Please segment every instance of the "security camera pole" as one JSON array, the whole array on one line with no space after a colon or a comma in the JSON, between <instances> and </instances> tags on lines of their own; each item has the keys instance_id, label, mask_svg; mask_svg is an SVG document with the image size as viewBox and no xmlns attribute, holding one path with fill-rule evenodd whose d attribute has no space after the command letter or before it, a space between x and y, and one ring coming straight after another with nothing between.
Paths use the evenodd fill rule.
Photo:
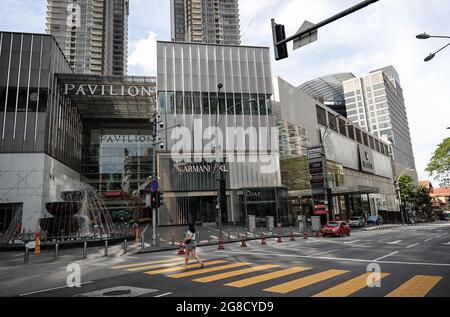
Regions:
<instances>
[{"instance_id":1,"label":"security camera pole","mask_svg":"<svg viewBox=\"0 0 450 317\"><path fill-rule=\"evenodd\" d=\"M307 45L317 40L318 36L318 29L333 22L364 8L380 0L366 0L319 23L315 24L305 21L297 33L289 38L286 38L284 25L280 24L276 24L274 19L272 19L272 29L275 53L275 58L277 61L288 57L287 43L294 40L294 50Z\"/></svg>"}]
</instances>

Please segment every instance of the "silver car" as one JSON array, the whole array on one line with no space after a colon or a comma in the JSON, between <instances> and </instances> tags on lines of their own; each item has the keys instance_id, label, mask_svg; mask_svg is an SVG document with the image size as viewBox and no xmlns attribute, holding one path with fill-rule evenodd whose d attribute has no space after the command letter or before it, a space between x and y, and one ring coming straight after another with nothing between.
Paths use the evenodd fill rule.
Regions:
<instances>
[{"instance_id":1,"label":"silver car","mask_svg":"<svg viewBox=\"0 0 450 317\"><path fill-rule=\"evenodd\" d=\"M348 222L349 226L354 227L361 227L365 226L365 221L363 217L357 216L355 217L351 217L349 221Z\"/></svg>"}]
</instances>

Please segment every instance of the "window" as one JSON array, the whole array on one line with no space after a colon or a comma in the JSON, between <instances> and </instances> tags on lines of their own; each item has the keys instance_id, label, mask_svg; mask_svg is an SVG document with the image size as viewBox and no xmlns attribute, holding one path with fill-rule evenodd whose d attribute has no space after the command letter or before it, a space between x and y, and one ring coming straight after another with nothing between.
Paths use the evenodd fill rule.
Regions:
<instances>
[{"instance_id":1,"label":"window","mask_svg":"<svg viewBox=\"0 0 450 317\"><path fill-rule=\"evenodd\" d=\"M332 129L336 131L337 131L337 129L336 116L329 112L328 113L328 121L330 129Z\"/></svg>"},{"instance_id":2,"label":"window","mask_svg":"<svg viewBox=\"0 0 450 317\"><path fill-rule=\"evenodd\" d=\"M322 108L316 105L316 110L318 121L318 123L322 125L327 126L326 113L326 111Z\"/></svg>"},{"instance_id":3,"label":"window","mask_svg":"<svg viewBox=\"0 0 450 317\"><path fill-rule=\"evenodd\" d=\"M365 133L363 133L363 141L364 145L369 146L368 135Z\"/></svg>"},{"instance_id":4,"label":"window","mask_svg":"<svg viewBox=\"0 0 450 317\"><path fill-rule=\"evenodd\" d=\"M361 130L357 129L356 127L355 129L356 135L356 139L358 143L362 144Z\"/></svg>"},{"instance_id":5,"label":"window","mask_svg":"<svg viewBox=\"0 0 450 317\"><path fill-rule=\"evenodd\" d=\"M348 127L348 134L349 138L352 138L350 139L355 140L355 138L354 127L350 125Z\"/></svg>"}]
</instances>

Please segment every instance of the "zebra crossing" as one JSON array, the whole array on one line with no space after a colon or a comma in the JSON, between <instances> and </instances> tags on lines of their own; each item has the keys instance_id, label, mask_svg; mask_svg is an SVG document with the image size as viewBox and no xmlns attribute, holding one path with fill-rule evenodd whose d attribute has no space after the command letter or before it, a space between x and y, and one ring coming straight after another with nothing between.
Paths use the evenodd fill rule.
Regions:
<instances>
[{"instance_id":1,"label":"zebra crossing","mask_svg":"<svg viewBox=\"0 0 450 317\"><path fill-rule=\"evenodd\" d=\"M382 280L392 277L392 273L382 272L376 276L371 273L365 273L356 277L350 276L352 271L343 269L329 269L321 271L317 268L302 266L285 267L275 264L255 264L248 262L235 262L231 259L220 259L208 260L204 262L205 266L201 270L197 263L184 266L184 260L179 258L170 258L163 260L158 260L114 266L110 269L132 272L141 272L146 275L151 276L163 275L169 279L188 279L195 283L204 284L219 282L225 287L240 289L247 287L271 283L270 287L261 287L261 291L275 295L287 295L301 290L318 283L325 282L333 284L334 280L340 280L336 284L313 295L313 297L346 297L354 295L358 292L370 287ZM442 282L443 276L415 275L402 282L393 289L387 290L386 297L425 297L438 283ZM286 282L286 278L291 279ZM342 278L347 278L343 282Z\"/></svg>"}]
</instances>

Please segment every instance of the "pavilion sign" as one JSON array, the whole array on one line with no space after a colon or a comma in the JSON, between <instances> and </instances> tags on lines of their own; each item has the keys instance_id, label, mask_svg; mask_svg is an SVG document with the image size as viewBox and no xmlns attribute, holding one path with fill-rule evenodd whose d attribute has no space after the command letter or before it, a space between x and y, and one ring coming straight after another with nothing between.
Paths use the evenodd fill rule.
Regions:
<instances>
[{"instance_id":1,"label":"pavilion sign","mask_svg":"<svg viewBox=\"0 0 450 317\"><path fill-rule=\"evenodd\" d=\"M150 97L154 96L154 87L148 86L141 86L113 85L102 85L80 84L72 84L68 83L70 84L65 84L64 91L64 95L81 96L122 96L139 97L137 96L146 97Z\"/></svg>"}]
</instances>

